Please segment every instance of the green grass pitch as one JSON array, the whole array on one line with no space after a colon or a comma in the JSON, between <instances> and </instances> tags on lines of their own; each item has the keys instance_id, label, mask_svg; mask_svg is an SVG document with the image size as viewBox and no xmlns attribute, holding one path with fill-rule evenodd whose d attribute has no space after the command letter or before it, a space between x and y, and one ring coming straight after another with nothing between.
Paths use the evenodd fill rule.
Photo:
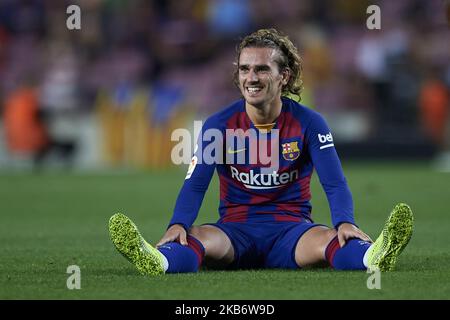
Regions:
<instances>
[{"instance_id":1,"label":"green grass pitch","mask_svg":"<svg viewBox=\"0 0 450 320\"><path fill-rule=\"evenodd\" d=\"M344 169L354 198L356 220L360 227L373 238L377 236L392 207L398 202L407 202L415 213L415 231L408 246L400 257L396 271L381 274L381 289L369 290L366 285L369 274L362 272L338 272L327 268L291 271L279 270L235 271L203 271L196 274L165 275L156 277L142 277L115 249L109 239L107 227L109 217L116 212L122 212L132 218L150 243L156 243L162 235L170 218L176 196L184 178L184 169L161 172L95 173L86 174L47 172L39 174L13 174L4 172L0 176L0 299L401 299L450 299L450 174L434 172L425 164L358 164L346 163ZM329 210L324 194L315 175L312 184L313 216L316 222L330 224ZM217 220L218 192L217 178L213 179L196 224ZM68 265L79 265L81 272L81 290L69 290L65 284L69 276L66 272Z\"/></svg>"}]
</instances>

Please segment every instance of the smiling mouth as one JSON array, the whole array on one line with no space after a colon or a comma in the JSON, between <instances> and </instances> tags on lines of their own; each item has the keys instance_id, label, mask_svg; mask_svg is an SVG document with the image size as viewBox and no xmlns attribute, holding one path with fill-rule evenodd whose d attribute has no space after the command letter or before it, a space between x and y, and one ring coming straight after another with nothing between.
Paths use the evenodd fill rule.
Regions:
<instances>
[{"instance_id":1,"label":"smiling mouth","mask_svg":"<svg viewBox=\"0 0 450 320\"><path fill-rule=\"evenodd\" d=\"M263 88L261 87L246 87L246 91L251 95L256 95L261 92Z\"/></svg>"}]
</instances>

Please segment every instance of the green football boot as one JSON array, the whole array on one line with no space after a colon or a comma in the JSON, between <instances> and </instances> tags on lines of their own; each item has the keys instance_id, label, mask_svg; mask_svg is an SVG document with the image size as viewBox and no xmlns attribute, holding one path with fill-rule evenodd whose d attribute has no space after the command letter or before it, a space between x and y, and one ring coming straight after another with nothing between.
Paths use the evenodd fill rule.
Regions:
<instances>
[{"instance_id":1,"label":"green football boot","mask_svg":"<svg viewBox=\"0 0 450 320\"><path fill-rule=\"evenodd\" d=\"M163 261L161 256L162 254L155 248L146 242L138 230L135 224L126 216L120 213L117 213L112 216L109 221L109 229L110 237L117 250L136 267L141 274L146 275L159 275L164 273Z\"/></svg>"},{"instance_id":2,"label":"green football boot","mask_svg":"<svg viewBox=\"0 0 450 320\"><path fill-rule=\"evenodd\" d=\"M408 243L412 235L413 229L413 216L411 208L408 205L401 203L395 206L387 220L381 233L369 250L367 262L368 264L368 268L373 269L377 268L381 271L391 271L395 269L395 265L398 257Z\"/></svg>"}]
</instances>

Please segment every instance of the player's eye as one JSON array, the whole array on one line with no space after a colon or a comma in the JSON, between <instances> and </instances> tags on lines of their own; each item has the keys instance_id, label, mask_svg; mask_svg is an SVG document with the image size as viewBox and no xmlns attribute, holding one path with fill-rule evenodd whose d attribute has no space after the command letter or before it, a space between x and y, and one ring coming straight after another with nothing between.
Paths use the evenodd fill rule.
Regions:
<instances>
[{"instance_id":1,"label":"player's eye","mask_svg":"<svg viewBox=\"0 0 450 320\"><path fill-rule=\"evenodd\" d=\"M245 73L249 71L249 68L246 66L239 66L239 72L241 73Z\"/></svg>"},{"instance_id":2,"label":"player's eye","mask_svg":"<svg viewBox=\"0 0 450 320\"><path fill-rule=\"evenodd\" d=\"M255 72L261 73L265 73L270 72L270 67L268 66L259 66L255 68Z\"/></svg>"}]
</instances>

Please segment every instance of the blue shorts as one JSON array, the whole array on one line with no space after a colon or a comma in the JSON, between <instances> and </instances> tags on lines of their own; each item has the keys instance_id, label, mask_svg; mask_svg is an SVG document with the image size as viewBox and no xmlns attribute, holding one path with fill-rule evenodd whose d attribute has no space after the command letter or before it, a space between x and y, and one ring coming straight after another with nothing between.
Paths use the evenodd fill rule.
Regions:
<instances>
[{"instance_id":1,"label":"blue shorts","mask_svg":"<svg viewBox=\"0 0 450 320\"><path fill-rule=\"evenodd\" d=\"M269 268L295 269L299 268L295 260L295 250L300 237L311 228L322 225L306 221L300 222L232 222L208 224L219 228L229 237L234 249L234 262L226 268L229 269L246 269Z\"/></svg>"}]
</instances>

